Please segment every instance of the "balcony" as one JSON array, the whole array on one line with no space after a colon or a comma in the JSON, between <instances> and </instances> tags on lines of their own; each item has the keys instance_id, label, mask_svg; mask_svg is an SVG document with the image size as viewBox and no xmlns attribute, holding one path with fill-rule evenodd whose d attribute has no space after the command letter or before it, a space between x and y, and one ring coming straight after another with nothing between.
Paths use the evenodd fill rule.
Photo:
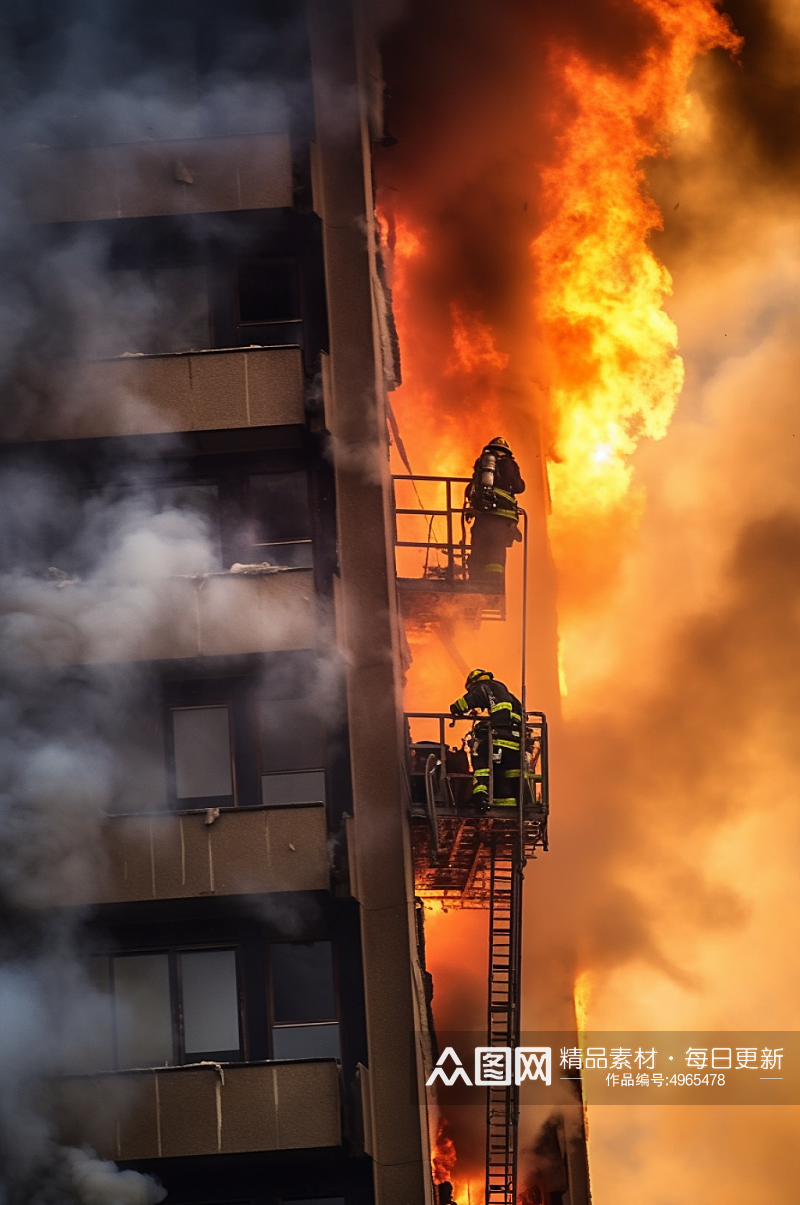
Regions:
<instances>
[{"instance_id":1,"label":"balcony","mask_svg":"<svg viewBox=\"0 0 800 1205\"><path fill-rule=\"evenodd\" d=\"M29 221L36 223L70 222L286 207L293 205L293 188L290 137L275 134L72 148L34 148L25 150L21 157L22 192Z\"/></svg>"},{"instance_id":2,"label":"balcony","mask_svg":"<svg viewBox=\"0 0 800 1205\"><path fill-rule=\"evenodd\" d=\"M77 1145L89 1144L103 1159L132 1160L341 1146L339 1069L333 1060L308 1061L241 1065L200 1065L67 1077L48 1085L60 1141Z\"/></svg>"},{"instance_id":3,"label":"balcony","mask_svg":"<svg viewBox=\"0 0 800 1205\"><path fill-rule=\"evenodd\" d=\"M220 896L295 891L329 890L330 877L325 809L320 805L262 808L224 809L215 817L207 812L145 814L108 817L102 837L108 867L102 881L86 884L86 896L73 901L80 904L105 904L216 895Z\"/></svg>"},{"instance_id":4,"label":"balcony","mask_svg":"<svg viewBox=\"0 0 800 1205\"><path fill-rule=\"evenodd\" d=\"M51 375L52 394L74 401L74 405L56 409L55 414L79 414L77 426L73 416L66 430L60 418L41 421L36 430L36 439L108 436L298 424L305 423L302 353L298 347L266 347L126 356L67 366Z\"/></svg>"},{"instance_id":5,"label":"balcony","mask_svg":"<svg viewBox=\"0 0 800 1205\"><path fill-rule=\"evenodd\" d=\"M18 649L32 664L53 666L194 658L200 656L240 655L316 647L320 628L311 569L275 568L246 574L224 573L168 578L122 585L99 582L67 583L60 588L43 582L38 595L34 621L19 634Z\"/></svg>"}]
</instances>

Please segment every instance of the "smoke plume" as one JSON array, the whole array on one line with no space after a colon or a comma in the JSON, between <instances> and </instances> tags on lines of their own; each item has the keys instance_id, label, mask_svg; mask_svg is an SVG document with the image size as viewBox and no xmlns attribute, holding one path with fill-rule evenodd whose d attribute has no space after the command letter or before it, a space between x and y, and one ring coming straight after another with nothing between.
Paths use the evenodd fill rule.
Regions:
<instances>
[{"instance_id":1,"label":"smoke plume","mask_svg":"<svg viewBox=\"0 0 800 1205\"><path fill-rule=\"evenodd\" d=\"M168 462L182 451L180 438L164 435L144 457L106 463L98 443L92 485L54 467L58 457L6 443L0 461L0 680L1 684L0 905L4 921L0 952L0 1198L9 1205L156 1205L166 1193L153 1179L99 1160L90 1151L58 1146L40 1085L48 1076L92 1067L106 1002L86 976L81 929L86 910L76 905L104 882L101 830L109 813L165 806L163 753L146 715L154 715L153 680L135 664L150 647L171 651L188 626L181 607L205 574L221 569L218 533L197 501L177 500ZM290 15L271 24L202 6L211 47L194 43L197 24L185 8L75 0L62 4L4 0L0 14L0 148L5 166L0 191L0 436L12 442L163 431L172 423L133 391L89 388L81 365L101 358L208 347L208 315L196 306L205 286L195 270L177 274L169 264L149 272L120 258L115 223L38 225L28 222L36 156L50 148L90 148L130 142L286 131L306 100L294 71L304 45L301 25ZM264 621L276 635L296 622L288 610L277 607ZM213 215L194 226L202 239L220 233Z\"/></svg>"}]
</instances>

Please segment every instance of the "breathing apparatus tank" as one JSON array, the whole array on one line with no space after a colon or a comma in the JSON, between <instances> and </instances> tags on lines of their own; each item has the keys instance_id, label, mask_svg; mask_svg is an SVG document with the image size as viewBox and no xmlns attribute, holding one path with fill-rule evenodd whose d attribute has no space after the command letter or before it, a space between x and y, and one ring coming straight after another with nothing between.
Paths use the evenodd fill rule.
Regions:
<instances>
[{"instance_id":1,"label":"breathing apparatus tank","mask_svg":"<svg viewBox=\"0 0 800 1205\"><path fill-rule=\"evenodd\" d=\"M486 447L481 456L479 470L479 496L477 500L480 509L487 511L495 509L496 503L494 492L495 475L497 464L497 457L494 451Z\"/></svg>"}]
</instances>

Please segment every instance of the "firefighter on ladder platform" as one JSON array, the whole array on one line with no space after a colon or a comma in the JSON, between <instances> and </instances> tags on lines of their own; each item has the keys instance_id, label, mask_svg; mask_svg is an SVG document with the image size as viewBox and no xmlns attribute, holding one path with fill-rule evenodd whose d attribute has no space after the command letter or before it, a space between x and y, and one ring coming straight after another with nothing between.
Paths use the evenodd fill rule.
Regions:
<instances>
[{"instance_id":1,"label":"firefighter on ladder platform","mask_svg":"<svg viewBox=\"0 0 800 1205\"><path fill-rule=\"evenodd\" d=\"M464 695L451 704L450 711L454 717L463 717L470 712L487 711L488 717L477 722L473 731L472 746L473 788L472 799L480 813L489 809L489 776L492 771L493 807L513 807L518 804L521 768L522 704L491 672L481 669L473 669L467 676ZM489 733L492 737L492 765L489 764Z\"/></svg>"},{"instance_id":2,"label":"firefighter on ladder platform","mask_svg":"<svg viewBox=\"0 0 800 1205\"><path fill-rule=\"evenodd\" d=\"M519 513L516 496L525 490L525 484L507 441L499 436L491 440L484 448L475 463L472 480L466 489L465 516L472 527L468 575L469 581L490 594L501 595L505 590L504 580L507 549L521 538L518 526Z\"/></svg>"}]
</instances>

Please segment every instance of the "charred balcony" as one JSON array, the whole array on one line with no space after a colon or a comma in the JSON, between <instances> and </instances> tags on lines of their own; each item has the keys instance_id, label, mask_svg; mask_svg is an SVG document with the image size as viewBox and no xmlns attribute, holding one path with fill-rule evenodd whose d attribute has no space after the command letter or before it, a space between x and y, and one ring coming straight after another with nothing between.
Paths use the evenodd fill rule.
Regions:
<instances>
[{"instance_id":1,"label":"charred balcony","mask_svg":"<svg viewBox=\"0 0 800 1205\"><path fill-rule=\"evenodd\" d=\"M20 160L21 190L26 199L28 220L36 223L75 222L284 207L293 205L293 176L291 143L288 134L260 134L245 136L156 141L100 146L25 149Z\"/></svg>"},{"instance_id":2,"label":"charred balcony","mask_svg":"<svg viewBox=\"0 0 800 1205\"><path fill-rule=\"evenodd\" d=\"M293 209L246 209L235 211L49 224L31 229L19 286L46 274L53 299L45 326L31 327L4 370L3 385L12 398L18 388L23 403L31 364L35 363L37 408L17 437L39 440L132 436L158 432L265 428L316 423L320 406L313 387L328 340L321 228L318 217Z\"/></svg>"},{"instance_id":3,"label":"charred balcony","mask_svg":"<svg viewBox=\"0 0 800 1205\"><path fill-rule=\"evenodd\" d=\"M305 423L305 383L302 352L298 346L209 349L182 352L138 353L77 364L64 365L53 371L53 380L60 385L62 397L80 399L82 417L78 434L83 438L116 435L139 435L166 430L179 432L285 426ZM44 439L77 432L61 430L62 415L56 414L51 429L43 424L36 434ZM123 399L124 404L109 410L109 398Z\"/></svg>"}]
</instances>

